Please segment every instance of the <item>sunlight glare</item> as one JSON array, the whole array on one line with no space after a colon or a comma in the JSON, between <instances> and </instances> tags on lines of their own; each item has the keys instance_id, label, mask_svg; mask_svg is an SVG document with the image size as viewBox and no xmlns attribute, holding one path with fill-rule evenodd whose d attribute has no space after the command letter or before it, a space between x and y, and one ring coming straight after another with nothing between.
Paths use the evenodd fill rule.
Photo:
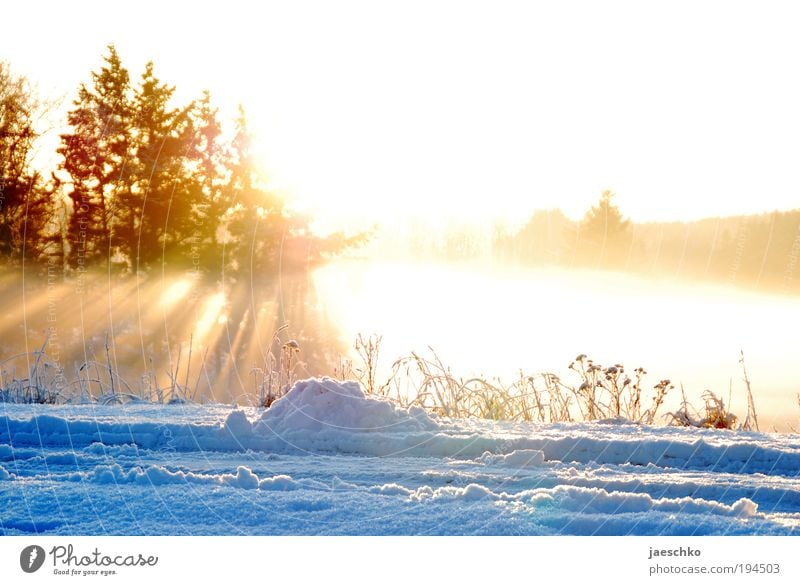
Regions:
<instances>
[{"instance_id":1,"label":"sunlight glare","mask_svg":"<svg viewBox=\"0 0 800 585\"><path fill-rule=\"evenodd\" d=\"M205 303L202 314L196 325L196 334L197 338L203 340L211 329L215 324L224 324L228 318L223 312L225 307L226 301L224 292L218 292L208 297Z\"/></svg>"},{"instance_id":2,"label":"sunlight glare","mask_svg":"<svg viewBox=\"0 0 800 585\"><path fill-rule=\"evenodd\" d=\"M191 287L191 281L187 279L180 279L169 286L162 294L160 300L160 305L164 310L168 310L183 299L189 291Z\"/></svg>"},{"instance_id":3,"label":"sunlight glare","mask_svg":"<svg viewBox=\"0 0 800 585\"><path fill-rule=\"evenodd\" d=\"M800 302L795 298L774 296L766 303L755 293L709 284L661 282L594 271L485 269L481 272L452 265L388 263L380 264L353 261L317 270L314 281L328 311L342 327L344 339L353 339L362 332L380 332L383 336L382 355L394 357L433 348L449 367L466 376L491 374L510 380L522 370L563 372L573 355L585 352L600 363L609 364L621 361L630 369L643 366L655 377L679 376L689 394L700 394L705 388L728 396L729 382L734 379L733 407L739 409L743 395L736 383L740 375L739 352L744 350L750 375L759 382L759 414L786 425L785 397L796 395L796 380L785 366L797 359L793 339L800 324ZM669 400L680 398L677 392Z\"/></svg>"}]
</instances>

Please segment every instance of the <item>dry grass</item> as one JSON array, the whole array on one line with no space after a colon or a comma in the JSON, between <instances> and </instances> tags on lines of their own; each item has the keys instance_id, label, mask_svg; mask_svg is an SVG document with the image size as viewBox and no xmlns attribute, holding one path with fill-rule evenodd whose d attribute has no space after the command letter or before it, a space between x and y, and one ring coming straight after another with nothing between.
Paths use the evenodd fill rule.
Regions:
<instances>
[{"instance_id":1,"label":"dry grass","mask_svg":"<svg viewBox=\"0 0 800 585\"><path fill-rule=\"evenodd\" d=\"M651 385L646 382L647 372L639 366L629 374L622 363L604 366L581 353L567 367L567 379L553 373L526 374L521 372L510 384L494 378L456 376L431 347L427 355L412 353L395 361L384 380L378 377L382 337L358 335L355 344L355 361L342 359L333 374L338 378L358 381L369 395L385 397L404 407L415 405L444 417L556 423L616 419L645 424L669 423L673 425L725 429L759 430L750 380L742 353L740 359L747 396L747 415L741 424L722 399L708 389L702 395L703 405L699 410L690 404L681 385L682 402L679 410L661 414L665 399L675 387L668 378ZM115 370L108 342L101 360L91 351L92 357L76 368L74 380L67 382L64 371L49 361L46 353L47 339L36 352L13 356L0 363L0 401L19 403L37 403L96 402L106 404L140 401L162 403L197 401L203 384L211 388L203 352L195 380L190 380L189 373L195 353L190 338L186 365L182 367L182 346L170 364L168 385L159 385L152 361L134 389ZM242 397L252 404L266 408L288 391L295 381L300 347L295 340L284 341L287 327L283 326L276 331L264 353L264 363L250 370L254 383L254 395ZM27 362L26 374L19 376L15 365Z\"/></svg>"},{"instance_id":2,"label":"dry grass","mask_svg":"<svg viewBox=\"0 0 800 585\"><path fill-rule=\"evenodd\" d=\"M63 371L47 359L46 351L47 338L41 348L31 354L20 354L12 356L0 362L0 402L26 403L54 404L63 400L66 390L63 383ZM26 373L18 375L16 363L23 359L27 362L28 369Z\"/></svg>"},{"instance_id":3,"label":"dry grass","mask_svg":"<svg viewBox=\"0 0 800 585\"><path fill-rule=\"evenodd\" d=\"M179 347L175 361L170 360L170 369L166 372L170 384L160 386L151 358L147 369L139 378L139 385L132 385L120 375L114 364L111 349L107 339L102 357L98 357L92 345L87 348L87 358L83 363L74 365L74 376L69 380L63 367L50 360L47 353L48 338L39 349L29 354L18 354L10 357L0 363L0 402L48 404L67 403L85 403L118 404L133 402L171 403L196 401L201 384L201 374L205 372L205 351L200 366L200 373L192 386L189 377L192 355L192 340L190 340L188 362L182 384L178 374L181 369L183 348ZM23 375L18 375L18 368L24 363L27 371Z\"/></svg>"},{"instance_id":4,"label":"dry grass","mask_svg":"<svg viewBox=\"0 0 800 585\"><path fill-rule=\"evenodd\" d=\"M738 418L726 406L723 400L711 391L707 390L702 395L704 402L704 411L700 412L689 404L684 393L681 409L667 415L673 425L678 426L702 428L712 428L733 430L738 428L749 430L738 426Z\"/></svg>"},{"instance_id":5,"label":"dry grass","mask_svg":"<svg viewBox=\"0 0 800 585\"><path fill-rule=\"evenodd\" d=\"M673 425L723 429L759 430L752 389L742 353L740 358L747 397L747 414L743 423L712 390L705 390L701 396L703 405L699 410L690 404L681 385L682 401L679 411L662 413L666 398L675 387L670 379L662 379L652 385L646 383L647 372L638 366L629 375L622 363L604 367L584 354L578 355L567 367L572 379L567 380L554 373L526 374L522 372L510 383L479 377L464 378L456 376L430 347L428 356L413 353L394 362L385 381L378 383L376 377L381 338L359 336L355 346L360 363L356 365L349 361L336 372L339 378L359 380L367 393L387 397L403 406L417 405L445 417L555 423L617 419L650 425L665 422Z\"/></svg>"},{"instance_id":6,"label":"dry grass","mask_svg":"<svg viewBox=\"0 0 800 585\"><path fill-rule=\"evenodd\" d=\"M522 371L512 383L480 377L463 378L454 374L430 347L427 357L415 352L395 361L385 381L377 383L376 375L381 339L375 335L365 340L361 335L355 344L360 364L349 362L336 373L341 378L358 380L368 393L390 398L403 406L417 405L442 416L457 418L479 418L499 420L549 422L589 421L616 418L651 424L655 422L666 395L673 387L669 380L661 380L649 390L644 383L645 370L637 367L629 377L621 363L606 367L594 362L584 354L578 355L568 368L576 380L568 381L553 373L526 375Z\"/></svg>"},{"instance_id":7,"label":"dry grass","mask_svg":"<svg viewBox=\"0 0 800 585\"><path fill-rule=\"evenodd\" d=\"M254 377L255 388L257 399L256 405L269 409L272 403L288 391L296 380L295 370L299 363L297 355L300 351L300 347L296 340L290 339L284 343L280 342L281 335L288 329L288 325L282 325L272 336L271 341L264 354L264 362L262 367L253 367L250 372Z\"/></svg>"}]
</instances>

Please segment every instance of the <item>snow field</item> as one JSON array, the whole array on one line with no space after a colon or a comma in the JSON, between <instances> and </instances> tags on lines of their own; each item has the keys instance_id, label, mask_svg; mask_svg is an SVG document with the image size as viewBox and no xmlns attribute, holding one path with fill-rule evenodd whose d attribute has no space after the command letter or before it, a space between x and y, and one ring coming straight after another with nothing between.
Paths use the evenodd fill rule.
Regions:
<instances>
[{"instance_id":1,"label":"snow field","mask_svg":"<svg viewBox=\"0 0 800 585\"><path fill-rule=\"evenodd\" d=\"M438 419L418 408L402 409L387 401L365 396L357 384L323 379L304 380L266 411L215 405L36 406L0 405L0 531L4 534L50 533L61 534L800 534L800 440L797 436L640 426L628 423L539 425Z\"/></svg>"}]
</instances>

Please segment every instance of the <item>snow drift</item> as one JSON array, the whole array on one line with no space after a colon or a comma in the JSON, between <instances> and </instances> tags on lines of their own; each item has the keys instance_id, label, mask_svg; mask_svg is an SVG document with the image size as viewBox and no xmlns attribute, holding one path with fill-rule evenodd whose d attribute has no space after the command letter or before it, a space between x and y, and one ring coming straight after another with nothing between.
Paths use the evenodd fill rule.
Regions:
<instances>
[{"instance_id":1,"label":"snow drift","mask_svg":"<svg viewBox=\"0 0 800 585\"><path fill-rule=\"evenodd\" d=\"M533 468L557 462L650 466L669 468L795 476L800 468L800 441L788 434L778 441L775 437L756 433L734 433L696 429L657 428L634 425L559 424L551 425L496 423L489 421L449 421L435 418L418 407L402 408L383 398L367 396L357 384L325 378L300 381L285 395L258 416L258 411L223 407L131 405L110 407L84 406L38 408L32 417L30 406L5 405L5 415L0 417L0 444L0 462L7 458L8 447L58 447L77 449L97 445L116 448L177 451L256 451L282 453L344 453L368 456L478 459L496 466ZM212 419L201 423L192 422L199 418ZM27 418L16 417L15 412L24 413ZM166 412L182 415L164 417Z\"/></svg>"},{"instance_id":2,"label":"snow drift","mask_svg":"<svg viewBox=\"0 0 800 585\"><path fill-rule=\"evenodd\" d=\"M344 431L361 432L414 432L439 430L439 426L422 407L401 408L387 400L367 396L358 383L350 381L340 382L328 378L306 380L297 382L287 394L273 404L261 417L261 424L276 433L295 431L314 432L333 429Z\"/></svg>"}]
</instances>

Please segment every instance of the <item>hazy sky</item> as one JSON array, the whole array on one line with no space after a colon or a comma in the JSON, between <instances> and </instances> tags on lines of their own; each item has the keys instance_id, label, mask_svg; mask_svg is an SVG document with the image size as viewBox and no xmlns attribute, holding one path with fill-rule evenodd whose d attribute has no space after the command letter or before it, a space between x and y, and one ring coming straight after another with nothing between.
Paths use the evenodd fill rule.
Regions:
<instances>
[{"instance_id":1,"label":"hazy sky","mask_svg":"<svg viewBox=\"0 0 800 585\"><path fill-rule=\"evenodd\" d=\"M794 2L704 2L699 0L662 2L404 1L169 2L31 1L4 4L0 57L38 84L44 93L59 92L72 99L78 83L100 64L105 45L113 41L135 78L146 60L153 59L160 78L174 84L187 100L206 88L227 111L242 101L257 133L264 162L275 184L334 223L353 217L443 214L460 218L525 217L533 208L558 206L576 217L608 187L616 191L622 211L636 219L674 219L800 207L800 46Z\"/></svg>"}]
</instances>

